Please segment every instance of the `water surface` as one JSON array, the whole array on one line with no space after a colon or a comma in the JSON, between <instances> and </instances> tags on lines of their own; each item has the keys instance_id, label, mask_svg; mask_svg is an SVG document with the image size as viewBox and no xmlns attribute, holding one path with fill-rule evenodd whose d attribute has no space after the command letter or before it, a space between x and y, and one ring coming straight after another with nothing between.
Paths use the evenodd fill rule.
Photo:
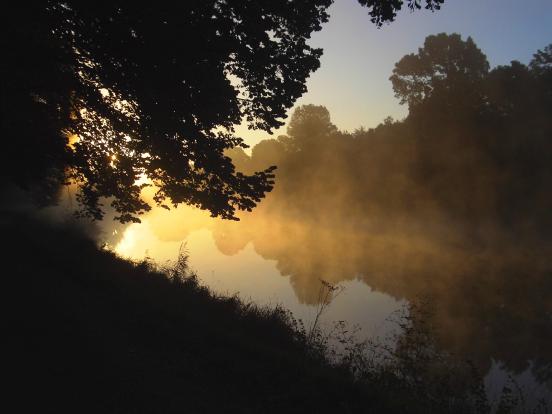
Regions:
<instances>
[{"instance_id":1,"label":"water surface","mask_svg":"<svg viewBox=\"0 0 552 414\"><path fill-rule=\"evenodd\" d=\"M363 337L384 336L395 326L386 319L407 303L422 297L431 301L435 310L434 321L438 330L440 344L448 351L474 361L482 372L500 371L520 376L529 375L540 383L550 383L552 354L552 262L542 246L518 245L509 241L495 244L461 242L457 239L409 231L408 227L375 231L362 223L315 223L274 215L261 208L236 222L213 219L204 212L186 207L170 211L155 209L146 215L141 224L133 224L123 229L115 245L115 251L126 257L141 259L147 256L162 264L174 260L183 245L190 255L190 264L205 284L221 294L234 294L260 304L282 304L309 325L316 314L322 280L345 288L331 304L322 318L328 328L333 321L344 320L361 328Z\"/></svg>"}]
</instances>

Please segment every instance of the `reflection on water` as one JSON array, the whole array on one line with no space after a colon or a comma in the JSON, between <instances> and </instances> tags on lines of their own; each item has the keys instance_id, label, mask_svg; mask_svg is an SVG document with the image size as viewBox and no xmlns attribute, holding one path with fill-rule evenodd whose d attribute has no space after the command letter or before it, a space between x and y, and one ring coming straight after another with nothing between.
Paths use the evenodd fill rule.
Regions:
<instances>
[{"instance_id":1,"label":"reflection on water","mask_svg":"<svg viewBox=\"0 0 552 414\"><path fill-rule=\"evenodd\" d=\"M499 366L517 375L530 370L538 381L551 383L552 339L552 256L540 246L517 246L513 243L494 244L493 248L436 240L419 232L363 232L361 224L335 222L330 225L295 220L269 213L261 206L258 210L242 217L240 223L211 219L203 212L186 207L171 211L155 209L145 217L142 224L133 224L126 228L116 246L116 251L125 257L142 258L146 255L160 262L174 259L182 242L186 241L193 267L205 283L220 292L231 294L236 293L260 303L281 303L304 320L311 321L320 285L320 279L333 283L342 283L346 289L329 308L325 320L344 320L361 326L366 335L385 335L385 319L404 302L420 297L429 298L435 306L435 323L438 329L442 346L456 354L471 358L484 373Z\"/></svg>"},{"instance_id":2,"label":"reflection on water","mask_svg":"<svg viewBox=\"0 0 552 414\"><path fill-rule=\"evenodd\" d=\"M254 244L246 242L241 248L230 252L224 250L225 240L217 237L222 235L214 231L214 225L222 225L192 209L178 208L177 215L183 210L191 221L182 220L183 237L165 238L174 228L164 228L160 225L166 217L162 216L176 214L158 210L140 224L132 224L124 232L114 250L122 256L142 260L145 256L153 258L157 263L166 263L174 260L183 242L190 255L191 266L198 274L203 282L217 292L228 295L238 294L244 299L267 305L281 304L307 323L312 322L316 312L314 307L300 301L288 275L281 273L276 260L266 259L257 252ZM386 328L385 319L393 312L401 307L402 303L383 293L375 292L367 285L357 280L351 280L343 283L345 290L332 304L325 316L325 321L345 320L352 324L361 326L367 335L384 335ZM190 217L205 218L203 229L198 227L199 220L193 223ZM317 295L320 284L319 280L317 285L313 284Z\"/></svg>"}]
</instances>

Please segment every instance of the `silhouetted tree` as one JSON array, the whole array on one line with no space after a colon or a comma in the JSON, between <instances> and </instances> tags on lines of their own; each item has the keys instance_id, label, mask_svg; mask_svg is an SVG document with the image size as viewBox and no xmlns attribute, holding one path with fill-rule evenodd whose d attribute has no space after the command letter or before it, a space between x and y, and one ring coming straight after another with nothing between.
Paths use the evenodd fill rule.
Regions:
<instances>
[{"instance_id":1,"label":"silhouetted tree","mask_svg":"<svg viewBox=\"0 0 552 414\"><path fill-rule=\"evenodd\" d=\"M116 1L102 4L54 0L33 4L12 2L4 8L5 21L2 27L2 131L5 141L0 164L3 176L23 187L49 182L50 196L66 176L80 187L79 198L85 215L102 218L101 198L109 198L121 221L136 221L139 214L151 208L139 197L145 176L158 188L155 200L159 205L186 203L210 210L213 215L232 219L236 209L249 210L272 188L273 168L247 176L236 172L224 150L245 144L234 132L234 126L245 119L251 128L268 131L281 125L287 109L306 91L305 80L318 66L322 51L307 44L307 40L328 18L326 10L333 0L293 1L192 0L175 4L156 3L146 4ZM391 20L383 1L366 3L377 22ZM391 1L393 11L400 9L403 2ZM415 8L419 1L409 1Z\"/></svg>"},{"instance_id":2,"label":"silhouetted tree","mask_svg":"<svg viewBox=\"0 0 552 414\"><path fill-rule=\"evenodd\" d=\"M135 215L149 208L140 198L139 177L146 175L157 187L156 202L186 203L209 209L213 214L232 219L236 208L250 210L272 186L271 169L248 176L235 172L230 160L222 154L225 149L244 144L233 133L233 126L245 117L252 128L267 130L281 125L287 109L304 91L306 77L318 67L321 50L309 47L305 41L328 17L325 11L332 0L320 0L313 2L295 2L290 5L281 2L193 1L175 5L147 5L116 2L101 5L78 2L50 2L39 5L12 5L3 40L9 55L2 66L5 136L14 137L5 158L7 172L24 185L26 177L19 175L16 163L26 164L25 147L47 166L60 166L45 158L68 160L71 178L81 185L80 197L86 213L101 218L100 197L113 197L112 204L122 221L136 220ZM71 151L65 149L63 136L70 133L79 136ZM48 133L56 137L57 147L49 143L54 139L30 138L41 134L52 123ZM46 158L29 145L35 141L44 142ZM26 126L22 120L32 118L32 126ZM38 170L35 160L28 167Z\"/></svg>"},{"instance_id":3,"label":"silhouetted tree","mask_svg":"<svg viewBox=\"0 0 552 414\"><path fill-rule=\"evenodd\" d=\"M279 166L286 156L286 150L284 144L280 141L276 139L266 139L261 141L252 148L251 159L253 163L253 169L258 170L263 169L271 165Z\"/></svg>"},{"instance_id":4,"label":"silhouetted tree","mask_svg":"<svg viewBox=\"0 0 552 414\"><path fill-rule=\"evenodd\" d=\"M372 22L379 26L387 22L392 22L396 17L398 11L402 9L404 2L403 0L359 0L359 3L365 6L369 9L369 13ZM412 11L421 9L423 3L425 3L425 9L433 11L435 10L439 10L444 1L445 0L425 0L425 2L421 0L407 0L407 6Z\"/></svg>"},{"instance_id":5,"label":"silhouetted tree","mask_svg":"<svg viewBox=\"0 0 552 414\"><path fill-rule=\"evenodd\" d=\"M325 139L337 132L336 126L331 123L329 111L324 106L309 105L305 105L297 108L292 115L287 130L287 134L293 139L298 150L308 146L311 151L317 141ZM319 142L320 145L325 145L324 142Z\"/></svg>"},{"instance_id":6,"label":"silhouetted tree","mask_svg":"<svg viewBox=\"0 0 552 414\"><path fill-rule=\"evenodd\" d=\"M396 97L400 99L401 104L407 103L411 108L436 93L447 93L447 97L456 96L478 90L478 84L484 79L489 69L489 64L485 56L469 36L464 42L459 34L449 34L442 33L437 35L431 35L426 38L423 47L419 49L417 54L410 54L403 57L395 66L391 80Z\"/></svg>"},{"instance_id":7,"label":"silhouetted tree","mask_svg":"<svg viewBox=\"0 0 552 414\"><path fill-rule=\"evenodd\" d=\"M552 43L541 50L539 50L535 53L533 58L530 64L531 69L535 72L541 75L546 73L550 74L552 71Z\"/></svg>"}]
</instances>

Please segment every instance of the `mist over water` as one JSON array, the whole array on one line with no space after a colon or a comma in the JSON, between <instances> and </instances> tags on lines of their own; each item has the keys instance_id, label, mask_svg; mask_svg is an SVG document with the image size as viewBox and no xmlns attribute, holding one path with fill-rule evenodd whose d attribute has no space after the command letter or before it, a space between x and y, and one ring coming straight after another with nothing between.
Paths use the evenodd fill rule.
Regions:
<instances>
[{"instance_id":1,"label":"mist over water","mask_svg":"<svg viewBox=\"0 0 552 414\"><path fill-rule=\"evenodd\" d=\"M310 105L300 107L291 118L286 135L258 143L249 155L239 148L228 151L238 171L249 174L277 165L274 190L251 212L239 213L240 222L211 218L205 211L183 206L168 211L158 207L143 215L141 223L112 228L109 220L94 230L96 239L107 242L122 256L138 259L149 257L160 264L175 259L183 242L190 254L192 266L207 285L222 293L235 294L262 304L282 304L308 323L313 318L322 281L345 286L345 291L330 305L324 321L341 320L360 325L365 336L385 335L391 326L384 321L406 303L424 299L432 305L431 321L443 349L474 362L481 372L506 372L527 377L552 389L552 202L552 123L549 115L552 103L550 47L527 66L517 62L490 70L484 56L471 40L463 41L459 37L439 35L432 39L437 55L425 76L409 73L412 57L396 64L394 85L399 98L409 105L410 115L402 121L387 119L375 129L347 132L336 129L325 107ZM438 59L456 62L444 73L439 73ZM446 56L449 43L464 51L462 56ZM145 188L143 198L151 203L156 189Z\"/></svg>"},{"instance_id":2,"label":"mist over water","mask_svg":"<svg viewBox=\"0 0 552 414\"><path fill-rule=\"evenodd\" d=\"M288 219L269 212L262 204L259 209L243 216L240 222L216 220L197 210L182 208L169 212L159 209L146 216L143 224L134 224L127 228L115 248L120 254L140 259L147 255L160 262L174 259L182 242L186 241L192 264L204 282L222 293L235 294L263 303L282 303L307 321L312 319L320 288L320 279L345 286L345 293L336 299L325 316L327 322L344 319L361 325L365 335L385 335L386 319L406 301L428 298L436 310L434 316L442 344L447 350L475 361L484 373L491 368L493 360L500 361L509 372L520 374L530 367L544 381L548 380L547 374L552 356L550 292L552 292L550 251L512 243L490 246L445 241L432 233L404 234L392 229L372 233L363 229L361 217L355 230L353 216L344 223L335 222L330 227L323 223ZM271 195L265 202L269 207Z\"/></svg>"}]
</instances>

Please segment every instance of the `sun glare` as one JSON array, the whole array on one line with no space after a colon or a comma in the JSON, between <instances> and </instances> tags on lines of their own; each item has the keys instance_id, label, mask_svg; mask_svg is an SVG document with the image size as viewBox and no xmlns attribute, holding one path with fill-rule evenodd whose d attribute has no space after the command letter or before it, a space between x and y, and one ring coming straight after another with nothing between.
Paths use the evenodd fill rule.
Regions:
<instances>
[{"instance_id":1,"label":"sun glare","mask_svg":"<svg viewBox=\"0 0 552 414\"><path fill-rule=\"evenodd\" d=\"M80 139L80 138L77 134L73 134L72 133L68 134L68 142L67 144L69 148L73 151L75 151L76 147L76 143L78 143Z\"/></svg>"}]
</instances>

